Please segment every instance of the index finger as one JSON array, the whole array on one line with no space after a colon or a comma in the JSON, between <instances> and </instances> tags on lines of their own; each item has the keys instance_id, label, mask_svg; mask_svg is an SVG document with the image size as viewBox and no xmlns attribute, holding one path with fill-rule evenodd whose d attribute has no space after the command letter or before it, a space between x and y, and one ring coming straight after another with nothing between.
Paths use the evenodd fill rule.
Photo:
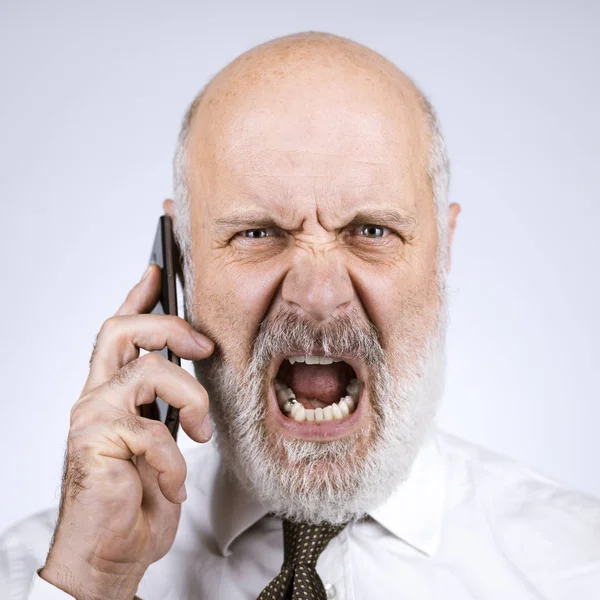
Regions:
<instances>
[{"instance_id":1,"label":"index finger","mask_svg":"<svg viewBox=\"0 0 600 600\"><path fill-rule=\"evenodd\" d=\"M114 315L116 316L150 313L159 300L161 289L161 277L162 269L156 264L151 264L148 268L139 282L131 289L123 303Z\"/></svg>"}]
</instances>

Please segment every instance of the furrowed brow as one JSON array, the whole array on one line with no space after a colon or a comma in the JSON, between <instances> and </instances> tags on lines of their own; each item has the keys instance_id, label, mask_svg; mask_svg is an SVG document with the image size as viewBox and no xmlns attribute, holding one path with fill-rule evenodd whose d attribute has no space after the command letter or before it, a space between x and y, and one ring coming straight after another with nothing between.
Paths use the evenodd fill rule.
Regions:
<instances>
[{"instance_id":1,"label":"furrowed brow","mask_svg":"<svg viewBox=\"0 0 600 600\"><path fill-rule=\"evenodd\" d=\"M370 224L387 226L394 228L407 235L412 235L416 227L416 219L411 215L407 215L392 209L371 209L357 212L346 226L355 226L363 224ZM218 231L228 231L241 229L281 227L279 223L272 217L260 211L243 211L233 213L224 218L215 219L212 226Z\"/></svg>"}]
</instances>

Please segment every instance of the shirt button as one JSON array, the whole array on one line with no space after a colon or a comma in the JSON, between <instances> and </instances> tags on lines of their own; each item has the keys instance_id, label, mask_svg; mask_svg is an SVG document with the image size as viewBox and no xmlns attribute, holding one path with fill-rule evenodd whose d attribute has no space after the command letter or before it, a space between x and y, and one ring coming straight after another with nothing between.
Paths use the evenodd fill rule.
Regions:
<instances>
[{"instance_id":1,"label":"shirt button","mask_svg":"<svg viewBox=\"0 0 600 600\"><path fill-rule=\"evenodd\" d=\"M324 586L326 593L326 598L331 599L335 598L337 593L334 585L330 583L325 583Z\"/></svg>"}]
</instances>

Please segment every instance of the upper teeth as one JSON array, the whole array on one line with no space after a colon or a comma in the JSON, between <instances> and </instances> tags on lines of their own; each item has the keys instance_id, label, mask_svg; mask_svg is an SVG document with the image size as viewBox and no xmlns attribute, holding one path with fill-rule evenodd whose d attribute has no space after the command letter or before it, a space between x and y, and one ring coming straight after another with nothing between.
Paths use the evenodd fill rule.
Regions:
<instances>
[{"instance_id":1,"label":"upper teeth","mask_svg":"<svg viewBox=\"0 0 600 600\"><path fill-rule=\"evenodd\" d=\"M342 359L335 358L322 356L290 356L285 358L292 364L299 362L309 364L330 364L336 362L342 362Z\"/></svg>"}]
</instances>

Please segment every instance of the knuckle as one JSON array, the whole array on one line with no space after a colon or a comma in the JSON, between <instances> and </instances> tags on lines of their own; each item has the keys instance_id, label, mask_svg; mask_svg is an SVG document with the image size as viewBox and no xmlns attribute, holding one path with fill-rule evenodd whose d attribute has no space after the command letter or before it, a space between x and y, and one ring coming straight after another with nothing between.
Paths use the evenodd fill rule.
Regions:
<instances>
[{"instance_id":1,"label":"knuckle","mask_svg":"<svg viewBox=\"0 0 600 600\"><path fill-rule=\"evenodd\" d=\"M69 436L67 444L68 457L78 456L81 460L85 456L93 454L95 446L93 441L90 435L78 433ZM67 465L70 465L70 461Z\"/></svg>"},{"instance_id":2,"label":"knuckle","mask_svg":"<svg viewBox=\"0 0 600 600\"><path fill-rule=\"evenodd\" d=\"M112 316L104 321L97 335L97 340L103 339L107 337L109 338L115 335L115 332L120 329L122 317L120 316Z\"/></svg>"},{"instance_id":3,"label":"knuckle","mask_svg":"<svg viewBox=\"0 0 600 600\"><path fill-rule=\"evenodd\" d=\"M73 431L84 429L91 423L92 419L90 411L86 409L87 402L80 400L71 408L70 415L70 429Z\"/></svg>"},{"instance_id":4,"label":"knuckle","mask_svg":"<svg viewBox=\"0 0 600 600\"><path fill-rule=\"evenodd\" d=\"M148 427L143 418L136 415L127 414L112 421L112 427L125 429L134 435L140 435L147 431Z\"/></svg>"},{"instance_id":5,"label":"knuckle","mask_svg":"<svg viewBox=\"0 0 600 600\"><path fill-rule=\"evenodd\" d=\"M158 444L169 446L173 440L167 426L161 421L149 421L149 426L152 432L152 436Z\"/></svg>"},{"instance_id":6,"label":"knuckle","mask_svg":"<svg viewBox=\"0 0 600 600\"><path fill-rule=\"evenodd\" d=\"M209 399L208 394L206 390L202 385L198 383L195 387L194 392L192 396L192 402L194 409L203 412L207 412L209 407Z\"/></svg>"},{"instance_id":7,"label":"knuckle","mask_svg":"<svg viewBox=\"0 0 600 600\"><path fill-rule=\"evenodd\" d=\"M180 329L182 328L192 328L183 318L178 315L164 315L164 317L169 326Z\"/></svg>"},{"instance_id":8,"label":"knuckle","mask_svg":"<svg viewBox=\"0 0 600 600\"><path fill-rule=\"evenodd\" d=\"M106 339L110 339L117 336L117 331L121 328L122 316L112 316L104 321L99 331L96 335L94 340L92 352L89 361L90 367L98 351L99 345L105 343Z\"/></svg>"},{"instance_id":9,"label":"knuckle","mask_svg":"<svg viewBox=\"0 0 600 600\"><path fill-rule=\"evenodd\" d=\"M78 414L80 410L81 402L81 400L77 402L71 407L69 415L69 421L72 426L73 422Z\"/></svg>"},{"instance_id":10,"label":"knuckle","mask_svg":"<svg viewBox=\"0 0 600 600\"><path fill-rule=\"evenodd\" d=\"M181 464L183 460L181 453L166 425L159 421L152 421L150 427L152 435L152 446L155 452L157 452L168 458L169 463L173 469L177 470L181 469Z\"/></svg>"},{"instance_id":11,"label":"knuckle","mask_svg":"<svg viewBox=\"0 0 600 600\"><path fill-rule=\"evenodd\" d=\"M169 325L178 326L181 324L181 320L182 320L179 316L175 315L164 315L165 322L169 324Z\"/></svg>"},{"instance_id":12,"label":"knuckle","mask_svg":"<svg viewBox=\"0 0 600 600\"><path fill-rule=\"evenodd\" d=\"M202 408L208 410L209 404L209 398L207 390L201 385L199 385L199 400L202 406Z\"/></svg>"},{"instance_id":13,"label":"knuckle","mask_svg":"<svg viewBox=\"0 0 600 600\"><path fill-rule=\"evenodd\" d=\"M136 359L126 364L115 372L111 376L107 382L108 387L112 389L122 387L128 384L132 380L141 376L143 371L143 364L142 359Z\"/></svg>"},{"instance_id":14,"label":"knuckle","mask_svg":"<svg viewBox=\"0 0 600 600\"><path fill-rule=\"evenodd\" d=\"M143 368L151 370L156 369L163 367L166 360L162 355L157 352L149 352L136 360L139 362L143 365Z\"/></svg>"},{"instance_id":15,"label":"knuckle","mask_svg":"<svg viewBox=\"0 0 600 600\"><path fill-rule=\"evenodd\" d=\"M175 465L174 468L177 478L181 477L185 481L187 474L187 465L185 460L181 454L179 459Z\"/></svg>"}]
</instances>

